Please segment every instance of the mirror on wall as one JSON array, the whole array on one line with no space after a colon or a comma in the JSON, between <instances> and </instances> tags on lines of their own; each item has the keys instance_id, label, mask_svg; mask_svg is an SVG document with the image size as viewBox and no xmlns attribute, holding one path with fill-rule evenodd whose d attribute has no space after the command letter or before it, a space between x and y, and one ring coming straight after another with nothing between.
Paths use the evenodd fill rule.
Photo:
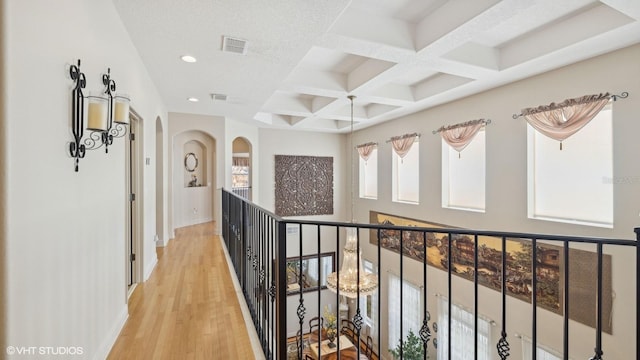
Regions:
<instances>
[{"instance_id":1,"label":"mirror on wall","mask_svg":"<svg viewBox=\"0 0 640 360\"><path fill-rule=\"evenodd\" d=\"M194 172L198 166L198 160L197 156L193 153L187 153L185 156L184 162L185 168L188 172Z\"/></svg>"},{"instance_id":2,"label":"mirror on wall","mask_svg":"<svg viewBox=\"0 0 640 360\"><path fill-rule=\"evenodd\" d=\"M300 257L295 257L287 258L287 295L299 294L300 290L300 283L302 283L302 291L304 292L317 290L319 286L322 289L327 289L326 282L327 277L330 273L335 271L335 252L320 253L318 260L318 255L308 255L302 257L302 265L300 262Z\"/></svg>"},{"instance_id":3,"label":"mirror on wall","mask_svg":"<svg viewBox=\"0 0 640 360\"><path fill-rule=\"evenodd\" d=\"M193 187L202 187L207 185L208 173L208 160L209 158L207 154L208 149L206 144L197 139L193 139L184 143L180 154L181 158L176 159L178 163L182 161L184 165L184 170L182 173L184 183L184 187L192 188Z\"/></svg>"}]
</instances>

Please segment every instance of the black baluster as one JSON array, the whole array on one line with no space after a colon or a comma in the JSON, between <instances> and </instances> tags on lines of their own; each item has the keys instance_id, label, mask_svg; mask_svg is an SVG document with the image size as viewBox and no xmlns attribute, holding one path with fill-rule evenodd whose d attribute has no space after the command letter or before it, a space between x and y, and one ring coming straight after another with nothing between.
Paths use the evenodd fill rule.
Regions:
<instances>
[{"instance_id":1,"label":"black baluster","mask_svg":"<svg viewBox=\"0 0 640 360\"><path fill-rule=\"evenodd\" d=\"M448 321L447 326L448 330L447 335L448 333L448 359L451 360L452 354L452 344L451 340L452 328L452 271L451 273L452 265L452 234L448 232L448 243L447 247L448 251L447 264L448 275L447 279L448 285Z\"/></svg>"},{"instance_id":2,"label":"black baluster","mask_svg":"<svg viewBox=\"0 0 640 360\"><path fill-rule=\"evenodd\" d=\"M423 263L423 296L424 300L423 305L423 323L421 328L419 331L419 335L423 343L423 360L427 359L428 346L431 336L431 332L428 325L429 317L429 313L427 307L427 247L426 245L427 241L426 232L423 232L423 250L424 258L422 259Z\"/></svg>"},{"instance_id":3,"label":"black baluster","mask_svg":"<svg viewBox=\"0 0 640 360\"><path fill-rule=\"evenodd\" d=\"M532 289L533 287L532 296L532 360L537 360L537 289L538 285L537 276L537 238L532 238L532 279Z\"/></svg>"},{"instance_id":4,"label":"black baluster","mask_svg":"<svg viewBox=\"0 0 640 360\"><path fill-rule=\"evenodd\" d=\"M276 334L277 344L277 359L287 359L287 317L286 312L287 292L286 253L286 223L282 221L278 221L276 249L276 291L277 295L276 304L276 315L277 321L276 325L277 329Z\"/></svg>"},{"instance_id":5,"label":"black baluster","mask_svg":"<svg viewBox=\"0 0 640 360\"><path fill-rule=\"evenodd\" d=\"M506 237L502 237L502 262L501 277L502 299L502 326L501 337L497 345L497 349L501 360L506 360L509 356L510 347L507 340L506 325L506 299L507 291L506 284L507 272L506 259L507 255L506 246Z\"/></svg>"},{"instance_id":6,"label":"black baluster","mask_svg":"<svg viewBox=\"0 0 640 360\"><path fill-rule=\"evenodd\" d=\"M563 360L569 360L569 289L569 270L570 272L569 263L569 244L568 240L564 240L564 264L565 268L564 275L564 297L563 326Z\"/></svg>"},{"instance_id":7,"label":"black baluster","mask_svg":"<svg viewBox=\"0 0 640 360\"><path fill-rule=\"evenodd\" d=\"M602 274L603 270L602 267L603 247L602 243L597 243L597 282L596 315L596 346L594 350L594 356L589 360L602 360L603 351L602 350L602 295L603 291L602 286Z\"/></svg>"},{"instance_id":8,"label":"black baluster","mask_svg":"<svg viewBox=\"0 0 640 360\"><path fill-rule=\"evenodd\" d=\"M474 329L475 333L474 340L474 359L477 360L478 358L478 274L478 237L477 233L474 237Z\"/></svg>"}]
</instances>

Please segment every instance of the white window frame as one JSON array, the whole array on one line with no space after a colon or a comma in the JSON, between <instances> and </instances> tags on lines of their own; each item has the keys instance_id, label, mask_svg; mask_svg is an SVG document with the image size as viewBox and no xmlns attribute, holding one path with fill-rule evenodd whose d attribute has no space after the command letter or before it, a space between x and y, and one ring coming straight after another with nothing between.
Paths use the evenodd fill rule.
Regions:
<instances>
[{"instance_id":1,"label":"white window frame","mask_svg":"<svg viewBox=\"0 0 640 360\"><path fill-rule=\"evenodd\" d=\"M378 199L378 149L376 145L373 149L367 161L359 157L359 197L367 199Z\"/></svg>"},{"instance_id":2,"label":"white window frame","mask_svg":"<svg viewBox=\"0 0 640 360\"><path fill-rule=\"evenodd\" d=\"M250 164L246 166L234 166L233 163L231 168L232 182L232 188L236 188L236 181L233 181L237 178L244 178L246 182L246 186L242 186L239 188L248 188L251 186L250 183L251 168ZM232 158L245 158L249 159L249 153L234 153Z\"/></svg>"},{"instance_id":3,"label":"white window frame","mask_svg":"<svg viewBox=\"0 0 640 360\"><path fill-rule=\"evenodd\" d=\"M422 292L419 287L405 280L401 281L399 276L389 273L388 280L389 278L388 294L389 298L388 305L388 321L389 325L388 330L388 345L389 349L395 349L400 340L405 341L411 329L417 337L422 324ZM400 307L402 307L402 337L400 337L400 324L398 320L400 317ZM403 295L403 299L400 299L400 284L402 284Z\"/></svg>"},{"instance_id":4,"label":"white window frame","mask_svg":"<svg viewBox=\"0 0 640 360\"><path fill-rule=\"evenodd\" d=\"M611 104L608 104L597 116L582 129L564 142L563 150L559 150L558 142L548 139L528 125L527 157L528 175L528 217L531 219L607 228L613 228L613 128L613 114ZM601 200L601 204L590 208L609 209L606 214L600 214L599 220L585 218L578 214L573 213L551 214L539 209L536 203L543 195L539 194L545 190L538 189L537 180L544 176L536 173L536 146L555 146L558 152L558 156L566 157L573 148L581 141L590 148L603 145L596 145L590 137L590 130L596 129L595 125L606 127L604 136L598 138L610 141L602 154L604 158L610 157L609 168L585 177L584 183L590 182L594 186L608 186L612 188L600 188L596 190L585 190L572 198L585 199L590 199L595 192L599 191L602 197L611 196L605 200ZM548 195L548 199L561 199L562 195L555 194ZM566 204L576 204L575 200L567 200ZM576 173L586 168L584 167L579 170L567 172ZM585 208L584 204L575 206ZM585 167L589 160L584 160ZM560 208L547 206L554 209ZM542 157L543 160L549 157ZM575 183L569 180L568 183ZM605 194L610 191L610 195Z\"/></svg>"},{"instance_id":5,"label":"white window frame","mask_svg":"<svg viewBox=\"0 0 640 360\"><path fill-rule=\"evenodd\" d=\"M420 188L420 150L420 145L417 139L403 159L392 150L392 201L394 202L412 204L419 204ZM415 194L412 196L407 196L400 187L407 182L411 182L411 186L415 189ZM400 179L400 176L409 169L411 169L411 166L415 166L415 179Z\"/></svg>"},{"instance_id":6,"label":"white window frame","mask_svg":"<svg viewBox=\"0 0 640 360\"><path fill-rule=\"evenodd\" d=\"M563 359L562 355L558 352L542 344L538 343L536 347L537 349L537 360L561 360ZM528 359L532 358L532 339L525 336L521 336L522 342L523 359Z\"/></svg>"},{"instance_id":7,"label":"white window frame","mask_svg":"<svg viewBox=\"0 0 640 360\"><path fill-rule=\"evenodd\" d=\"M364 320L365 325L368 325L371 330L370 337L371 335L373 339L377 333L376 320L377 315L378 295L377 291L370 295L360 297L360 304L361 314ZM376 274L376 268L374 263L363 258L363 269L365 273ZM371 304L371 310L370 308L371 317L368 316L368 309L367 302L370 298Z\"/></svg>"},{"instance_id":8,"label":"white window frame","mask_svg":"<svg viewBox=\"0 0 640 360\"><path fill-rule=\"evenodd\" d=\"M447 339L448 335L448 299L440 295L438 303L438 359L448 359L448 340L452 341L452 349L451 360L474 360L474 345L476 333L474 329L474 321L475 315L462 307L453 303L451 304L452 314L451 318L452 322L452 329L455 335ZM491 322L478 315L478 360L488 360L492 359L491 329Z\"/></svg>"},{"instance_id":9,"label":"white window frame","mask_svg":"<svg viewBox=\"0 0 640 360\"><path fill-rule=\"evenodd\" d=\"M442 141L442 207L452 209L484 213L486 208L486 138L484 129L481 129L467 146L462 153L459 153L443 140ZM453 173L455 164L460 169L468 173L463 177L471 183L463 188L458 188L459 180ZM461 202L460 200L452 201L454 192L463 192L470 193L473 198L475 196L480 197L465 203ZM460 163L465 164L464 168L459 166ZM472 164L467 161L474 161Z\"/></svg>"}]
</instances>

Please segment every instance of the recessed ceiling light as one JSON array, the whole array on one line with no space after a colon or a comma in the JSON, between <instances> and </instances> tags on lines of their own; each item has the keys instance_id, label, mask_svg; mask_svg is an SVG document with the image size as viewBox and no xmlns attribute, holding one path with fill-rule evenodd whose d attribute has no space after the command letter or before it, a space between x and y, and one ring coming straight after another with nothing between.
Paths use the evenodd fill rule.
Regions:
<instances>
[{"instance_id":1,"label":"recessed ceiling light","mask_svg":"<svg viewBox=\"0 0 640 360\"><path fill-rule=\"evenodd\" d=\"M185 62L190 63L194 63L198 60L194 57L189 55L184 55L180 58Z\"/></svg>"},{"instance_id":2,"label":"recessed ceiling light","mask_svg":"<svg viewBox=\"0 0 640 360\"><path fill-rule=\"evenodd\" d=\"M187 100L191 102L197 102L200 100L197 98L193 97L189 97Z\"/></svg>"}]
</instances>

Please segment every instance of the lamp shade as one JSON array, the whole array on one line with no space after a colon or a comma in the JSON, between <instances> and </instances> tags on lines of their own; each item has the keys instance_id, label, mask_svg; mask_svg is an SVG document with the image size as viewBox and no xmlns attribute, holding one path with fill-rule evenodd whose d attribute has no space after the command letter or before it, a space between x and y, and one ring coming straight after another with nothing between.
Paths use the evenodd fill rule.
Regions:
<instances>
[{"instance_id":1,"label":"lamp shade","mask_svg":"<svg viewBox=\"0 0 640 360\"><path fill-rule=\"evenodd\" d=\"M108 127L107 119L108 113L107 115L108 100L105 96L101 95L87 95L88 103L87 126L87 130L96 131L106 131Z\"/></svg>"},{"instance_id":2,"label":"lamp shade","mask_svg":"<svg viewBox=\"0 0 640 360\"><path fill-rule=\"evenodd\" d=\"M361 254L357 252L357 241L356 228L347 228L347 238L343 253L343 260L341 269L339 273L334 272L328 275L327 280L327 286L330 290L350 298L356 298L359 296L365 296L373 294L376 290L378 282L376 275L364 272Z\"/></svg>"},{"instance_id":3,"label":"lamp shade","mask_svg":"<svg viewBox=\"0 0 640 360\"><path fill-rule=\"evenodd\" d=\"M114 117L113 121L117 123L124 124L129 124L129 106L130 100L128 96L124 95L116 95L114 98Z\"/></svg>"}]
</instances>

